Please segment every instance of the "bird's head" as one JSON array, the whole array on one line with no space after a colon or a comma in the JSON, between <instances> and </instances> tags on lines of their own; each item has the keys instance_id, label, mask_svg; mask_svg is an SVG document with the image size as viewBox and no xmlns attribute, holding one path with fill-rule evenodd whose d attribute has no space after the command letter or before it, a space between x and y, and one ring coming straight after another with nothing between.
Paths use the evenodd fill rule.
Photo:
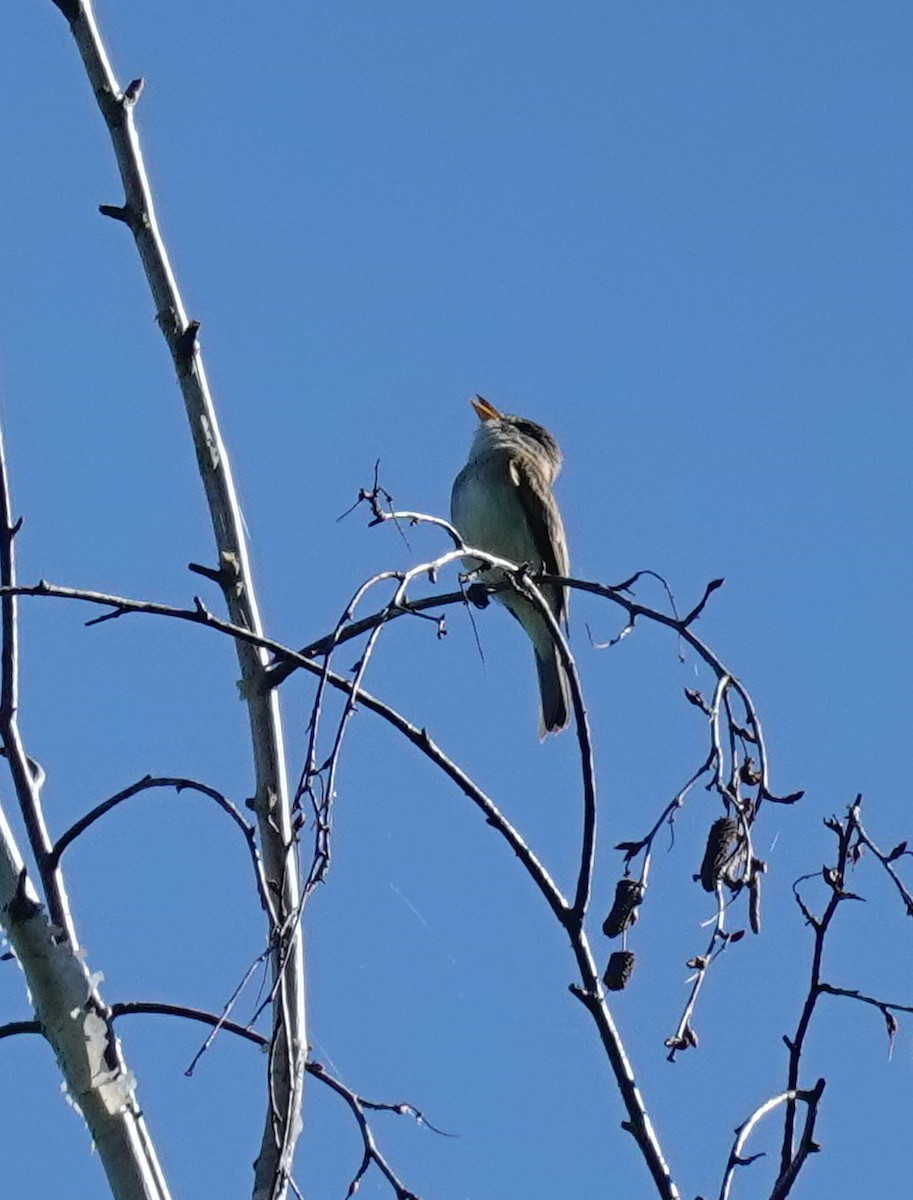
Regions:
<instances>
[{"instance_id":1,"label":"bird's head","mask_svg":"<svg viewBox=\"0 0 913 1200\"><path fill-rule=\"evenodd\" d=\"M470 401L481 423L475 439L475 444L480 450L493 449L503 449L534 454L541 462L541 453L545 454L553 480L559 471L562 460L561 451L552 435L540 424L519 416L503 413L482 396L476 395Z\"/></svg>"}]
</instances>

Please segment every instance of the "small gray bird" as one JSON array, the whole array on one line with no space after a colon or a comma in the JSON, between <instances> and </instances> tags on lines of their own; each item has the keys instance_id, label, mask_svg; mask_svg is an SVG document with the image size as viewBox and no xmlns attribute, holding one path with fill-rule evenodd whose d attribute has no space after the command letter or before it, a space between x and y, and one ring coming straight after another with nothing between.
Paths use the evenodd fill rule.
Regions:
<instances>
[{"instance_id":1,"label":"small gray bird","mask_svg":"<svg viewBox=\"0 0 913 1200\"><path fill-rule=\"evenodd\" d=\"M547 430L532 421L502 413L479 395L470 401L481 421L471 446L468 461L454 482L451 503L452 522L466 544L539 571L566 576L570 568L562 519L551 487L563 462L559 447ZM566 728L570 716L567 678L545 619L530 601L513 590L504 590L496 595L520 623L532 642L535 653L541 702L540 736ZM565 587L549 584L540 588L557 620L566 624L567 602ZM499 571L483 572L484 582L498 582ZM468 558L465 565L471 570L481 566L477 559Z\"/></svg>"}]
</instances>

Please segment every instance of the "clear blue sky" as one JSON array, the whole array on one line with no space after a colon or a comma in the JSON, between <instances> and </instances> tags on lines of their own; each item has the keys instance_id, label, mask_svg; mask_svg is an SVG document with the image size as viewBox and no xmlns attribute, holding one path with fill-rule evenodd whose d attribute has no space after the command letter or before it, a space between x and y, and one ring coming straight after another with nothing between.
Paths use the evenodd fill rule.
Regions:
<instances>
[{"instance_id":1,"label":"clear blue sky","mask_svg":"<svg viewBox=\"0 0 913 1200\"><path fill-rule=\"evenodd\" d=\"M104 2L98 13L120 81L147 78L138 116L163 227L203 347L241 490L264 613L274 636L299 645L330 628L356 585L376 570L435 552L439 540L337 519L381 460L381 479L402 506L443 513L474 427L470 393L548 424L566 452L559 492L576 573L612 583L646 566L664 574L685 606L723 575L700 630L752 690L766 725L777 788L808 791L800 808L767 811L757 836L770 867L764 935L732 949L709 980L696 1023L702 1047L667 1065L662 1045L684 1001L685 959L703 947L709 902L691 881L714 803L696 792L662 856L634 943L641 965L617 1015L682 1193L715 1195L732 1128L785 1081L784 1035L796 1021L810 945L787 888L832 852L820 821L863 791L870 830L888 846L913 832L909 800L913 263L913 13L902 3L438 3L251 5ZM437 1200L651 1195L593 1032L567 989L573 967L560 935L511 856L461 797L369 714L358 716L340 781L332 877L307 914L314 1054L369 1097L411 1101L459 1139L444 1140L390 1117L376 1122L391 1159L414 1191ZM0 394L16 507L27 521L19 546L21 575L182 603L206 586L184 564L212 559L211 539L180 400L129 234L96 210L121 199L112 153L66 25L50 0L14 0L0 17ZM23 734L48 773L48 820L58 833L90 805L148 772L199 777L242 802L252 786L232 650L211 634L133 619L83 630L84 613L36 600L24 605ZM201 800L141 798L80 840L65 860L80 932L109 999L157 998L218 1009L261 946L262 928L239 839ZM443 643L426 623L398 624L381 646L367 684L429 730L495 795L565 882L571 875L579 809L571 736L537 744L530 652L504 613L480 614L483 666L464 615L452 611ZM572 626L597 738L600 794L599 918L618 875L613 843L640 835L705 754L703 726L680 692L704 682L669 637L645 627L608 654L588 649L619 629L609 607L575 597ZM182 1074L202 1035L178 1023L135 1018L120 1027L176 1196L245 1196L262 1125L262 1059L223 1037L188 1081ZM831 1002L812 1041L806 1081L829 1077L816 1157L795 1196L904 1195L913 1042L904 1022L890 1060L879 1014ZM100 1196L102 1175L38 1040L0 1043L5 1088L0 1143L9 1193ZM858 880L870 903L845 914L828 963L829 981L913 1003L908 933L888 892L874 876ZM341 1197L360 1154L352 1126L333 1098L311 1089L302 1176L310 1200ZM286 693L291 761L300 762L308 689L295 680ZM26 1016L20 974L8 963L0 973L1 1019ZM734 1194L756 1195L771 1168L757 1163ZM368 1200L390 1194L373 1179L359 1193Z\"/></svg>"}]
</instances>

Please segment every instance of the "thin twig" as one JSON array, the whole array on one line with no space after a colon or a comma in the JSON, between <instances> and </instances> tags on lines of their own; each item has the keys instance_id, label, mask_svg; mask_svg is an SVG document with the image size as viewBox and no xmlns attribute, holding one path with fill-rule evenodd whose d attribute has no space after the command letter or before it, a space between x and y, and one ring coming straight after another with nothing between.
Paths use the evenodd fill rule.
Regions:
<instances>
[{"instance_id":1,"label":"thin twig","mask_svg":"<svg viewBox=\"0 0 913 1200\"><path fill-rule=\"evenodd\" d=\"M346 1195L347 1200L354 1196L370 1167L374 1165L390 1185L397 1200L419 1200L418 1196L404 1185L395 1173L378 1146L364 1111L364 1103L360 1097L337 1079L325 1072L320 1064L309 1062L308 1069L343 1099L354 1116L362 1138L363 1154L361 1162L349 1185Z\"/></svg>"},{"instance_id":2,"label":"thin twig","mask_svg":"<svg viewBox=\"0 0 913 1200\"><path fill-rule=\"evenodd\" d=\"M824 869L820 874L829 888L829 897L821 917L814 917L803 902L801 910L815 932L808 989L795 1033L791 1038L784 1039L788 1049L787 1092L798 1092L799 1075L805 1043L816 1006L821 993L821 976L826 937L840 903L848 897L844 890L844 880L848 866L854 826L851 807L846 820L842 823L834 819L827 822L837 838L837 855L834 867ZM792 1168L796 1150L795 1143L796 1101L787 1102L780 1160L780 1177L794 1177ZM800 895L794 885L794 895Z\"/></svg>"},{"instance_id":3,"label":"thin twig","mask_svg":"<svg viewBox=\"0 0 913 1200\"><path fill-rule=\"evenodd\" d=\"M275 919L273 900L265 879L254 826L245 819L235 804L215 789L205 784L190 779L177 777L155 777L147 776L98 804L58 837L49 856L49 864L56 868L65 850L97 820L125 801L148 790L163 788L174 788L177 792L192 791L209 797L233 820L244 836L254 870L259 895L264 908Z\"/></svg>"},{"instance_id":4,"label":"thin twig","mask_svg":"<svg viewBox=\"0 0 913 1200\"><path fill-rule=\"evenodd\" d=\"M75 952L80 949L63 878L51 858L52 846L42 807L39 780L25 751L18 724L19 694L19 643L14 542L22 522L13 520L3 435L0 430L0 596L0 624L2 628L2 646L0 650L0 735L22 817L41 880L52 921L66 934Z\"/></svg>"},{"instance_id":5,"label":"thin twig","mask_svg":"<svg viewBox=\"0 0 913 1200\"><path fill-rule=\"evenodd\" d=\"M401 1102L397 1103L370 1101L359 1095L332 1075L319 1062L309 1061L306 1066L307 1073L321 1082L345 1101L356 1120L362 1140L364 1150L363 1159L347 1194L350 1198L357 1189L357 1185L373 1163L392 1186L397 1200L420 1200L397 1177L379 1148L365 1113L366 1109L412 1116L418 1123L443 1136L450 1136L435 1128L415 1106ZM200 1022L209 1025L215 1029L221 1028L265 1049L269 1048L270 1040L256 1031L207 1011L180 1005L155 1002L129 1002L112 1005L112 1017L117 1018L128 1015L167 1015ZM12 1030L11 1032L34 1032L29 1028ZM0 1037L9 1036L0 1029ZM16 1023L27 1026L33 1023Z\"/></svg>"},{"instance_id":6,"label":"thin twig","mask_svg":"<svg viewBox=\"0 0 913 1200\"><path fill-rule=\"evenodd\" d=\"M716 889L717 908L710 940L704 952L689 960L688 965L694 972L692 986L675 1032L665 1040L665 1045L669 1050L668 1061L673 1062L679 1052L699 1044L692 1023L697 1000L711 964L737 938L737 934L728 934L725 929L725 905L722 893L722 884L718 883Z\"/></svg>"},{"instance_id":7,"label":"thin twig","mask_svg":"<svg viewBox=\"0 0 913 1200\"><path fill-rule=\"evenodd\" d=\"M477 806L487 822L506 840L561 923L569 904L542 863L493 802L436 744L427 731L412 724L394 709L363 689L354 689L350 680L333 672L325 672L328 683L337 690L353 695L357 704L380 716L440 769ZM629 1065L624 1048L605 1001L594 960L583 930L571 941L583 983L575 992L591 1012L616 1077L629 1118L624 1126L637 1138L661 1200L678 1200L679 1194L670 1174ZM216 617L197 606L191 610L42 583L31 588L17 588L19 594L81 601L133 613L142 613L187 621L263 647L280 659L293 661L308 673L319 676L324 668L270 638L261 637Z\"/></svg>"},{"instance_id":8,"label":"thin twig","mask_svg":"<svg viewBox=\"0 0 913 1200\"><path fill-rule=\"evenodd\" d=\"M907 848L907 842L902 842L887 853L881 850L870 837L862 824L857 805L857 812L855 821L856 841L857 845L867 847L874 855L884 868L902 899L908 915L913 917L913 895L901 879L893 864L903 857L911 857L911 853Z\"/></svg>"},{"instance_id":9,"label":"thin twig","mask_svg":"<svg viewBox=\"0 0 913 1200\"><path fill-rule=\"evenodd\" d=\"M22 1034L41 1034L41 1026L39 1022L35 1020L22 1020L18 1021L8 1022L0 1026L0 1039L15 1036Z\"/></svg>"},{"instance_id":10,"label":"thin twig","mask_svg":"<svg viewBox=\"0 0 913 1200\"><path fill-rule=\"evenodd\" d=\"M820 1077L812 1091L798 1091L796 1098L806 1103L806 1112L798 1147L787 1170L780 1175L771 1192L769 1200L785 1200L805 1163L810 1155L819 1151L820 1147L814 1139L814 1134L820 1103L826 1084L824 1079ZM796 1101L788 1101L790 1105Z\"/></svg>"},{"instance_id":11,"label":"thin twig","mask_svg":"<svg viewBox=\"0 0 913 1200\"><path fill-rule=\"evenodd\" d=\"M744 1149L748 1139L759 1122L777 1107L783 1104L799 1101L806 1103L812 1122L808 1132L808 1145L805 1153L812 1153L811 1137L818 1106L825 1087L825 1082L822 1078L811 1091L788 1091L769 1099L757 1108L735 1131L735 1137L724 1173L718 1200L728 1200L736 1169L741 1166L749 1165L763 1154L744 1156Z\"/></svg>"}]
</instances>

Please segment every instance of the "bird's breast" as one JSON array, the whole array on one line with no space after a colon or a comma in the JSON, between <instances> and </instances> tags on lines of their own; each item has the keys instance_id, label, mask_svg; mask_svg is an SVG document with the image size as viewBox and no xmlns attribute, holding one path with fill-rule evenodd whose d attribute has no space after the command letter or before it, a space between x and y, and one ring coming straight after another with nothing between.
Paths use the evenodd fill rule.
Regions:
<instances>
[{"instance_id":1,"label":"bird's breast","mask_svg":"<svg viewBox=\"0 0 913 1200\"><path fill-rule=\"evenodd\" d=\"M508 456L499 455L471 461L455 480L451 506L452 521L467 544L515 562L541 567L541 560L520 499Z\"/></svg>"}]
</instances>

